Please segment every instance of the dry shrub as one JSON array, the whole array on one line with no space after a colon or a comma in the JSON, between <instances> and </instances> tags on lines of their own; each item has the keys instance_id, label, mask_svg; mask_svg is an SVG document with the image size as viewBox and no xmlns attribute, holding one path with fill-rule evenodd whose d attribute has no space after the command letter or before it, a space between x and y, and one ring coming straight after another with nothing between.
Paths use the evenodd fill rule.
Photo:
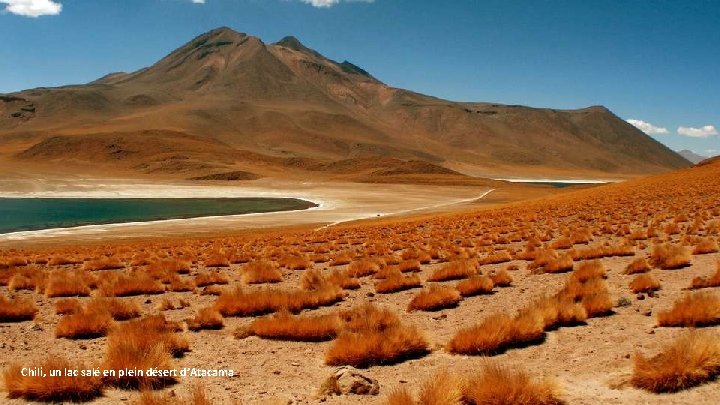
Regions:
<instances>
[{"instance_id":1,"label":"dry shrub","mask_svg":"<svg viewBox=\"0 0 720 405\"><path fill-rule=\"evenodd\" d=\"M24 290L41 292L45 286L46 278L46 273L34 267L30 267L17 270L14 273L10 278L8 282L8 287L10 290L17 291Z\"/></svg>"},{"instance_id":2,"label":"dry shrub","mask_svg":"<svg viewBox=\"0 0 720 405\"><path fill-rule=\"evenodd\" d=\"M587 313L587 317L597 317L612 314L613 310L613 303L606 282L601 279L591 279L584 282L580 282L571 277L561 294L565 294L574 299L581 302Z\"/></svg>"},{"instance_id":3,"label":"dry shrub","mask_svg":"<svg viewBox=\"0 0 720 405\"><path fill-rule=\"evenodd\" d=\"M368 367L374 365L385 365L398 363L407 359L421 357L429 352L428 344L425 338L415 327L402 324L397 316L390 311L370 305L363 305L340 315L344 323L341 331L326 353L326 364L333 366L342 365L350 365L356 367Z\"/></svg>"},{"instance_id":4,"label":"dry shrub","mask_svg":"<svg viewBox=\"0 0 720 405\"><path fill-rule=\"evenodd\" d=\"M671 327L675 326L686 327L711 326L720 323L720 298L716 295L706 292L696 292L685 296L675 301L672 308L658 313L657 317L658 325Z\"/></svg>"},{"instance_id":5,"label":"dry shrub","mask_svg":"<svg viewBox=\"0 0 720 405\"><path fill-rule=\"evenodd\" d=\"M406 260L402 262L398 265L398 269L403 273L412 272L420 272L421 270L421 265L419 261L415 259L409 259L411 260Z\"/></svg>"},{"instance_id":6,"label":"dry shrub","mask_svg":"<svg viewBox=\"0 0 720 405\"><path fill-rule=\"evenodd\" d=\"M337 266L346 265L352 262L352 258L349 253L340 253L331 260L329 264L331 266Z\"/></svg>"},{"instance_id":7,"label":"dry shrub","mask_svg":"<svg viewBox=\"0 0 720 405\"><path fill-rule=\"evenodd\" d=\"M195 383L190 388L186 395L182 395L178 396L173 390L169 393L159 393L148 390L143 390L139 399L135 404L138 405L174 405L178 404L195 405L211 405L214 403L208 396L203 386L199 383Z\"/></svg>"},{"instance_id":8,"label":"dry shrub","mask_svg":"<svg viewBox=\"0 0 720 405\"><path fill-rule=\"evenodd\" d=\"M199 310L195 317L187 321L188 329L192 331L209 330L218 330L224 327L223 317L215 307L208 307Z\"/></svg>"},{"instance_id":9,"label":"dry shrub","mask_svg":"<svg viewBox=\"0 0 720 405\"><path fill-rule=\"evenodd\" d=\"M38 311L38 310L35 304L31 299L23 298L19 298L11 299L0 295L0 322L17 322L33 320Z\"/></svg>"},{"instance_id":10,"label":"dry shrub","mask_svg":"<svg viewBox=\"0 0 720 405\"><path fill-rule=\"evenodd\" d=\"M513 318L503 314L489 316L480 324L458 331L448 345L448 349L451 353L473 355L492 355L501 353L510 348L519 347L544 340L544 326L540 318L534 317L521 317Z\"/></svg>"},{"instance_id":11,"label":"dry shrub","mask_svg":"<svg viewBox=\"0 0 720 405\"><path fill-rule=\"evenodd\" d=\"M569 254L559 254L551 249L549 250L542 250L535 255L533 262L528 265L528 269L534 274L547 273L562 273L570 271L573 269L573 257Z\"/></svg>"},{"instance_id":12,"label":"dry shrub","mask_svg":"<svg viewBox=\"0 0 720 405\"><path fill-rule=\"evenodd\" d=\"M351 277L356 278L363 277L377 273L380 269L380 265L372 260L363 259L363 260L354 261L348 266L346 270L346 274Z\"/></svg>"},{"instance_id":13,"label":"dry shrub","mask_svg":"<svg viewBox=\"0 0 720 405\"><path fill-rule=\"evenodd\" d=\"M491 293L494 287L494 282L490 277L477 275L469 278L469 279L458 282L455 287L460 294L464 297L469 297L481 294L487 294Z\"/></svg>"},{"instance_id":14,"label":"dry shrub","mask_svg":"<svg viewBox=\"0 0 720 405\"><path fill-rule=\"evenodd\" d=\"M639 258L634 260L624 269L623 274L628 275L643 273L650 271L650 267L645 258Z\"/></svg>"},{"instance_id":15,"label":"dry shrub","mask_svg":"<svg viewBox=\"0 0 720 405\"><path fill-rule=\"evenodd\" d=\"M446 308L456 307L458 303L462 300L461 294L453 288L444 286L432 285L430 287L418 293L410 302L408 306L408 311L416 310L429 311L434 311Z\"/></svg>"},{"instance_id":16,"label":"dry shrub","mask_svg":"<svg viewBox=\"0 0 720 405\"><path fill-rule=\"evenodd\" d=\"M662 245L654 245L651 257L651 262L653 266L662 269L679 269L690 265L691 261L690 251L686 247L677 245L664 244Z\"/></svg>"},{"instance_id":17,"label":"dry shrub","mask_svg":"<svg viewBox=\"0 0 720 405\"><path fill-rule=\"evenodd\" d=\"M333 270L326 278L329 283L336 285L346 290L355 290L360 288L360 283L358 279L348 276L347 272L342 272L337 270Z\"/></svg>"},{"instance_id":18,"label":"dry shrub","mask_svg":"<svg viewBox=\"0 0 720 405\"><path fill-rule=\"evenodd\" d=\"M488 256L484 257L479 260L478 264L482 265L493 264L499 264L508 262L512 260L511 255L506 251L501 251Z\"/></svg>"},{"instance_id":19,"label":"dry shrub","mask_svg":"<svg viewBox=\"0 0 720 405\"><path fill-rule=\"evenodd\" d=\"M490 277L496 287L509 287L513 281L513 279L510 275L506 270L501 270L490 274Z\"/></svg>"},{"instance_id":20,"label":"dry shrub","mask_svg":"<svg viewBox=\"0 0 720 405\"><path fill-rule=\"evenodd\" d=\"M20 365L12 364L4 373L5 388L10 399L22 398L28 401L57 402L71 401L72 402L89 401L102 395L102 382L100 378L81 376L59 376L55 377L31 376L24 376L20 373L22 369ZM85 369L84 364L72 363L63 358L56 356L50 356L38 365L47 374L50 370Z\"/></svg>"},{"instance_id":21,"label":"dry shrub","mask_svg":"<svg viewBox=\"0 0 720 405\"><path fill-rule=\"evenodd\" d=\"M266 314L285 309L291 312L296 313L304 309L314 309L322 306L331 305L343 299L344 294L340 288L334 285L327 284L316 290L284 290L267 288L258 290L250 291L238 287L232 290L222 292L214 305L224 317L241 316L252 316Z\"/></svg>"},{"instance_id":22,"label":"dry shrub","mask_svg":"<svg viewBox=\"0 0 720 405\"><path fill-rule=\"evenodd\" d=\"M388 396L385 402L386 405L417 405L412 395L406 387L400 387L392 391Z\"/></svg>"},{"instance_id":23,"label":"dry shrub","mask_svg":"<svg viewBox=\"0 0 720 405\"><path fill-rule=\"evenodd\" d=\"M123 321L139 317L141 314L141 308L138 302L133 300L124 300L119 298L97 297L88 302L86 306L89 311L107 311L113 319L117 321Z\"/></svg>"},{"instance_id":24,"label":"dry shrub","mask_svg":"<svg viewBox=\"0 0 720 405\"><path fill-rule=\"evenodd\" d=\"M340 321L337 315L303 316L294 316L286 311L282 311L274 315L266 317L255 319L250 326L251 333L262 338L281 340L314 342L330 340L335 337L340 327Z\"/></svg>"},{"instance_id":25,"label":"dry shrub","mask_svg":"<svg viewBox=\"0 0 720 405\"><path fill-rule=\"evenodd\" d=\"M463 380L444 371L433 376L433 378L424 383L421 388L419 397L417 402L407 388L395 389L388 397L386 403L388 405L456 405L464 405L463 399L465 386Z\"/></svg>"},{"instance_id":26,"label":"dry shrub","mask_svg":"<svg viewBox=\"0 0 720 405\"><path fill-rule=\"evenodd\" d=\"M537 300L520 312L518 318L527 318L526 323L530 320L538 319L542 322L544 330L552 330L562 326L573 326L583 324L588 317L587 312L582 304L560 293L554 296L541 298Z\"/></svg>"},{"instance_id":27,"label":"dry shrub","mask_svg":"<svg viewBox=\"0 0 720 405\"><path fill-rule=\"evenodd\" d=\"M386 294L393 293L410 289L421 287L422 283L418 275L414 274L410 276L403 276L399 273L390 276L384 280L382 280L375 285L375 289L377 293Z\"/></svg>"},{"instance_id":28,"label":"dry shrub","mask_svg":"<svg viewBox=\"0 0 720 405\"><path fill-rule=\"evenodd\" d=\"M312 267L312 263L304 256L292 255L282 257L278 260L278 264L291 270L304 270Z\"/></svg>"},{"instance_id":29,"label":"dry shrub","mask_svg":"<svg viewBox=\"0 0 720 405\"><path fill-rule=\"evenodd\" d=\"M125 268L125 264L116 258L108 257L98 259L86 262L83 264L82 269L88 271L112 270L116 270Z\"/></svg>"},{"instance_id":30,"label":"dry shrub","mask_svg":"<svg viewBox=\"0 0 720 405\"><path fill-rule=\"evenodd\" d=\"M229 278L225 274L220 271L210 271L208 272L204 272L199 274L195 277L194 282L196 287L204 287L212 285L225 285L229 284Z\"/></svg>"},{"instance_id":31,"label":"dry shrub","mask_svg":"<svg viewBox=\"0 0 720 405\"><path fill-rule=\"evenodd\" d=\"M82 273L67 271L54 271L49 277L45 291L46 295L51 298L58 297L68 297L79 296L86 297L90 295L90 289L86 283Z\"/></svg>"},{"instance_id":32,"label":"dry shrub","mask_svg":"<svg viewBox=\"0 0 720 405\"><path fill-rule=\"evenodd\" d=\"M60 255L56 255L48 261L48 265L53 267L60 266L82 264L83 260L77 257L73 257Z\"/></svg>"},{"instance_id":33,"label":"dry shrub","mask_svg":"<svg viewBox=\"0 0 720 405\"><path fill-rule=\"evenodd\" d=\"M184 279L179 276L175 275L170 278L170 282L168 287L170 291L175 292L191 292L195 290L195 286L194 282L188 279Z\"/></svg>"},{"instance_id":34,"label":"dry shrub","mask_svg":"<svg viewBox=\"0 0 720 405\"><path fill-rule=\"evenodd\" d=\"M694 247L693 252L694 255L708 254L713 253L717 253L720 249L717 242L711 239L707 238L703 239Z\"/></svg>"},{"instance_id":35,"label":"dry shrub","mask_svg":"<svg viewBox=\"0 0 720 405\"><path fill-rule=\"evenodd\" d=\"M226 254L222 252L213 252L205 258L204 263L205 267L230 267L230 263L228 259Z\"/></svg>"},{"instance_id":36,"label":"dry shrub","mask_svg":"<svg viewBox=\"0 0 720 405\"><path fill-rule=\"evenodd\" d=\"M594 261L584 262L578 265L576 269L573 272L570 277L576 280L581 283L583 283L595 278L606 278L605 270L602 262L596 260L592 260Z\"/></svg>"},{"instance_id":37,"label":"dry shrub","mask_svg":"<svg viewBox=\"0 0 720 405\"><path fill-rule=\"evenodd\" d=\"M76 313L82 310L82 305L80 301L76 299L62 299L55 302L55 313L59 315L67 315Z\"/></svg>"},{"instance_id":38,"label":"dry shrub","mask_svg":"<svg viewBox=\"0 0 720 405\"><path fill-rule=\"evenodd\" d=\"M244 266L242 270L242 275L243 281L248 284L277 283L282 281L283 277L281 271L273 263L266 261L254 261Z\"/></svg>"},{"instance_id":39,"label":"dry shrub","mask_svg":"<svg viewBox=\"0 0 720 405\"><path fill-rule=\"evenodd\" d=\"M478 273L477 268L472 261L463 260L461 261L456 261L445 264L444 266L434 272L428 279L428 281L436 282L454 280L465 279L475 275Z\"/></svg>"},{"instance_id":40,"label":"dry shrub","mask_svg":"<svg viewBox=\"0 0 720 405\"><path fill-rule=\"evenodd\" d=\"M532 378L528 372L518 368L510 368L494 363L484 365L479 375L468 380L464 390L464 396L467 403L475 405L497 404L518 405L560 405L564 402L559 398L556 386L548 380L542 380L538 381Z\"/></svg>"},{"instance_id":41,"label":"dry shrub","mask_svg":"<svg viewBox=\"0 0 720 405\"><path fill-rule=\"evenodd\" d=\"M55 332L56 338L81 339L92 339L101 337L107 334L112 325L113 319L109 312L101 308L84 308L79 311L70 315L65 315L58 321Z\"/></svg>"},{"instance_id":42,"label":"dry shrub","mask_svg":"<svg viewBox=\"0 0 720 405\"><path fill-rule=\"evenodd\" d=\"M160 316L152 316L118 325L112 329L108 336L107 350L104 361L103 368L113 370L135 369L146 370L152 368L163 370L173 369L171 354L177 356L189 350L188 342L176 334L177 326L167 322L161 314ZM114 375L103 378L105 383L122 388L137 388L141 387L155 389L176 382L176 378L163 376Z\"/></svg>"},{"instance_id":43,"label":"dry shrub","mask_svg":"<svg viewBox=\"0 0 720 405\"><path fill-rule=\"evenodd\" d=\"M700 288L719 287L720 285L720 261L717 264L717 269L714 274L708 277L695 277L692 281L691 288L696 289Z\"/></svg>"},{"instance_id":44,"label":"dry shrub","mask_svg":"<svg viewBox=\"0 0 720 405\"><path fill-rule=\"evenodd\" d=\"M100 291L104 296L113 297L121 297L150 294L161 294L165 292L165 288L163 284L144 273L140 272L132 272L127 275L118 275L116 278L107 280L100 285Z\"/></svg>"},{"instance_id":45,"label":"dry shrub","mask_svg":"<svg viewBox=\"0 0 720 405\"><path fill-rule=\"evenodd\" d=\"M649 274L640 274L631 281L629 285L630 288L633 293L647 293L652 291L656 291L661 289L661 285L659 281Z\"/></svg>"},{"instance_id":46,"label":"dry shrub","mask_svg":"<svg viewBox=\"0 0 720 405\"><path fill-rule=\"evenodd\" d=\"M639 388L658 393L665 392L677 392L713 380L720 372L720 340L714 333L697 331L691 331L684 334L663 349L663 351L653 357L647 358L639 354L635 355L633 374L631 381L633 385Z\"/></svg>"}]
</instances>

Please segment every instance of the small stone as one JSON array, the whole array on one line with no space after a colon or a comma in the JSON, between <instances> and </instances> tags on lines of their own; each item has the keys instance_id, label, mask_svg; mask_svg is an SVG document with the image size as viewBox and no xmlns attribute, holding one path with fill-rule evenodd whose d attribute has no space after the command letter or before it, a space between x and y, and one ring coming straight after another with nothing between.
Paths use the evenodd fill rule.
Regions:
<instances>
[{"instance_id":1,"label":"small stone","mask_svg":"<svg viewBox=\"0 0 720 405\"><path fill-rule=\"evenodd\" d=\"M655 334L655 330L651 330L647 333L650 334Z\"/></svg>"},{"instance_id":2,"label":"small stone","mask_svg":"<svg viewBox=\"0 0 720 405\"><path fill-rule=\"evenodd\" d=\"M350 366L345 366L337 369L334 374L327 378L322 385L319 393L320 397L331 395L378 395L380 388L377 380L362 373Z\"/></svg>"},{"instance_id":3,"label":"small stone","mask_svg":"<svg viewBox=\"0 0 720 405\"><path fill-rule=\"evenodd\" d=\"M643 315L648 317L652 315L652 310L648 310L644 311Z\"/></svg>"},{"instance_id":4,"label":"small stone","mask_svg":"<svg viewBox=\"0 0 720 405\"><path fill-rule=\"evenodd\" d=\"M644 300L645 298L644 294L640 293L638 293L637 296L637 300Z\"/></svg>"}]
</instances>

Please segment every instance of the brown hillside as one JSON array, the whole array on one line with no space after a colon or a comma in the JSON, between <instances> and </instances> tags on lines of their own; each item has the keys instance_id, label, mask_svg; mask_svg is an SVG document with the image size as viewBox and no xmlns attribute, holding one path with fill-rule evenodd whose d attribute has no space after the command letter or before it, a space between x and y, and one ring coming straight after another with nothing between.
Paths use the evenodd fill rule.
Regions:
<instances>
[{"instance_id":1,"label":"brown hillside","mask_svg":"<svg viewBox=\"0 0 720 405\"><path fill-rule=\"evenodd\" d=\"M38 88L0 97L0 159L38 162L47 159L77 162L83 160L152 173L159 169L158 155L176 154L192 164L169 164L172 168L183 167L199 176L217 173L216 169L262 171L271 166L284 167L287 159L308 159L321 164L370 157L392 158L404 161L423 161L472 175L551 173L607 175L641 174L688 166L689 162L601 107L569 111L480 103L456 103L386 86L361 68L349 62L337 63L304 46L296 38L288 37L275 44L265 44L259 39L224 27L199 36L151 66L132 73L113 73L89 84L54 88ZM236 157L246 151L261 155L262 167L238 167ZM421 173L427 169L414 166Z\"/></svg>"}]
</instances>

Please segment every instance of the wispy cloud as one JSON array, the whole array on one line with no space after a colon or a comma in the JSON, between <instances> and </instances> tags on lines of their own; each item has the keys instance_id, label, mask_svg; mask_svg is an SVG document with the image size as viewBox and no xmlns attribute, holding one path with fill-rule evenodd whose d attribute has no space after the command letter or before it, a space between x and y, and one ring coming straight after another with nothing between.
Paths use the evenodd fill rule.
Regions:
<instances>
[{"instance_id":1,"label":"wispy cloud","mask_svg":"<svg viewBox=\"0 0 720 405\"><path fill-rule=\"evenodd\" d=\"M328 8L338 4L342 2L357 2L372 3L376 0L300 0L304 3L309 4L315 7L322 8Z\"/></svg>"},{"instance_id":2,"label":"wispy cloud","mask_svg":"<svg viewBox=\"0 0 720 405\"><path fill-rule=\"evenodd\" d=\"M36 17L48 15L58 15L62 10L62 4L58 2L50 0L0 0L0 4L5 4L5 12L28 17Z\"/></svg>"},{"instance_id":3,"label":"wispy cloud","mask_svg":"<svg viewBox=\"0 0 720 405\"><path fill-rule=\"evenodd\" d=\"M711 125L707 125L699 128L691 127L684 127L682 126L678 127L677 132L678 134L690 137L699 138L706 138L718 135L718 131L715 126Z\"/></svg>"},{"instance_id":4,"label":"wispy cloud","mask_svg":"<svg viewBox=\"0 0 720 405\"><path fill-rule=\"evenodd\" d=\"M190 0L193 2L191 3L198 4L205 4L206 2L206 0Z\"/></svg>"},{"instance_id":5,"label":"wispy cloud","mask_svg":"<svg viewBox=\"0 0 720 405\"><path fill-rule=\"evenodd\" d=\"M668 130L663 127L659 127L645 121L636 119L628 119L627 122L640 130L645 133L649 135L658 134L668 134Z\"/></svg>"}]
</instances>

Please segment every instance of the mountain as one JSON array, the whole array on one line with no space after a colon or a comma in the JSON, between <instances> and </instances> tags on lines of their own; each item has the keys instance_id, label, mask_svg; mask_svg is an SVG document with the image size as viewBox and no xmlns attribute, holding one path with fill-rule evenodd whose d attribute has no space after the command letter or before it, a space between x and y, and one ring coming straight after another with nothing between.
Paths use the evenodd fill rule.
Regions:
<instances>
[{"instance_id":1,"label":"mountain","mask_svg":"<svg viewBox=\"0 0 720 405\"><path fill-rule=\"evenodd\" d=\"M684 158L694 164L700 163L702 161L708 158L707 156L703 156L695 153L693 151L687 150L681 150L677 152L677 153Z\"/></svg>"},{"instance_id":2,"label":"mountain","mask_svg":"<svg viewBox=\"0 0 720 405\"><path fill-rule=\"evenodd\" d=\"M362 68L348 61L336 62L303 45L297 38L288 37L269 45L258 38L222 27L193 39L153 65L131 73L111 73L91 83L54 88L39 88L0 96L0 157L6 166L30 170L45 164L81 172L104 170L195 177L242 171L272 176L336 173L334 162L359 162L358 171L374 160L382 173L417 167L427 171L482 176L518 175L617 176L652 173L687 166L691 163L599 105L572 111L486 103L452 102L385 85Z\"/></svg>"}]
</instances>

